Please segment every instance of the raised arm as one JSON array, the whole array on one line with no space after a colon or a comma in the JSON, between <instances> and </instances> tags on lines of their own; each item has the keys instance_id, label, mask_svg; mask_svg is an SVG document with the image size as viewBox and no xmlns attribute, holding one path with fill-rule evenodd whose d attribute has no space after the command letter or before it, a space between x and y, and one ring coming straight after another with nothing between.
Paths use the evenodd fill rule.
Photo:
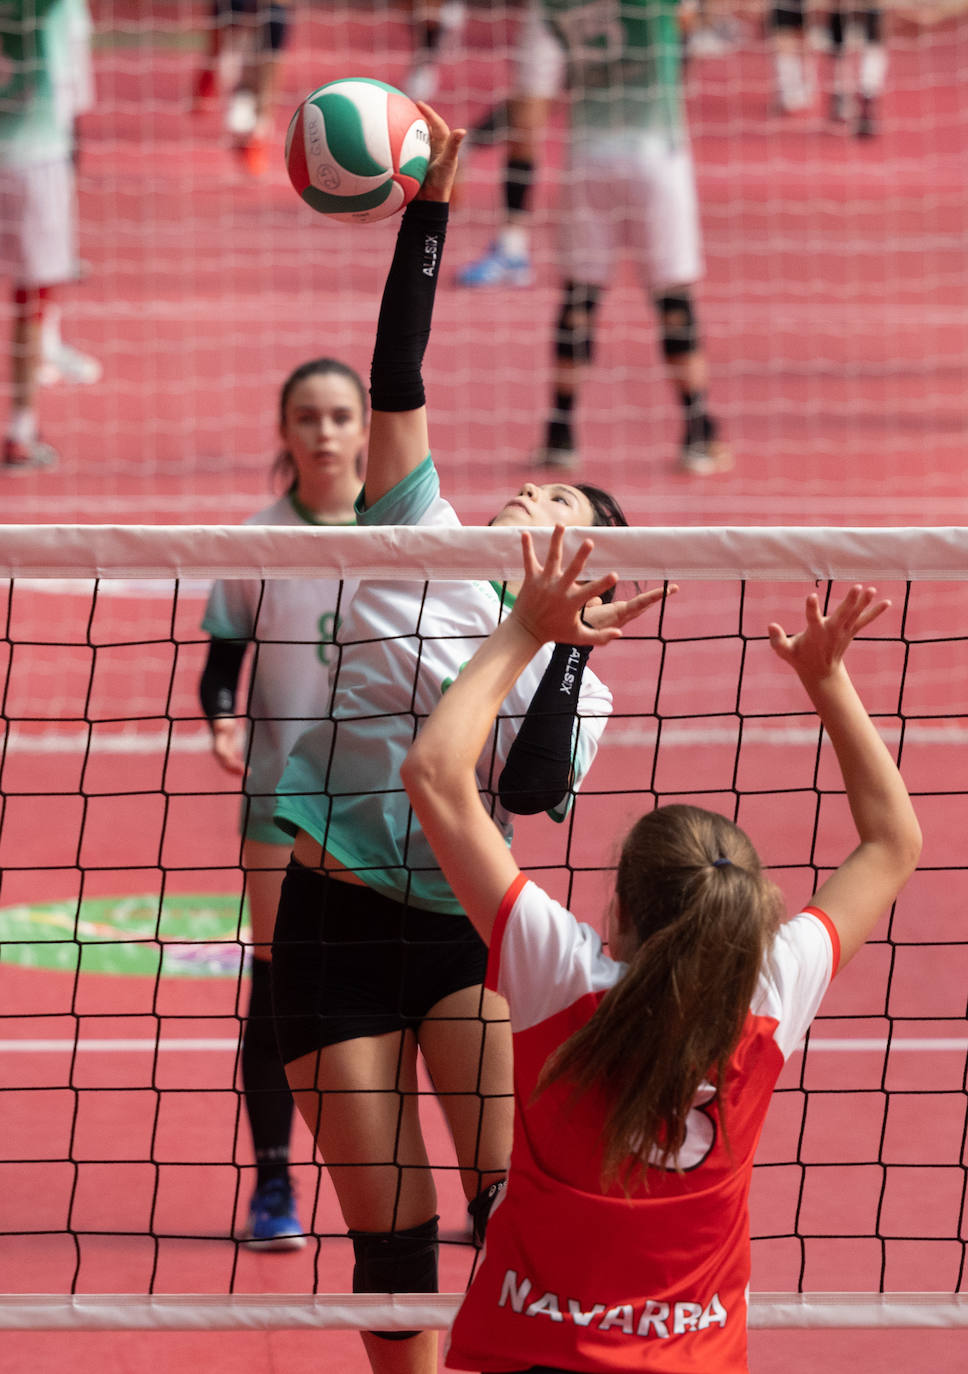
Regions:
<instances>
[{"instance_id":1,"label":"raised arm","mask_svg":"<svg viewBox=\"0 0 968 1374\"><path fill-rule=\"evenodd\" d=\"M621 634L621 627L664 596L662 589L643 593L630 600L596 608L597 627L589 627L580 616L585 603L615 584L614 573L584 584L578 581L593 542L586 539L568 565L562 568L563 527L555 528L544 567L536 561L529 531L521 532L526 576L512 611L484 643L430 715L402 766L401 776L418 819L458 900L484 939L488 940L501 901L519 869L501 834L482 805L474 769L505 696L543 643L565 642L579 646L604 644Z\"/></svg>"},{"instance_id":2,"label":"raised arm","mask_svg":"<svg viewBox=\"0 0 968 1374\"><path fill-rule=\"evenodd\" d=\"M816 593L806 599L806 627L791 637L776 623L769 625L770 642L777 655L795 670L811 700L835 750L860 843L815 894L814 902L826 913L838 931L841 945L840 968L858 951L917 866L921 847L921 832L909 795L896 765L873 724L848 675L842 657L853 638L891 604L885 600L876 601L876 589L854 586L829 616L822 615Z\"/></svg>"},{"instance_id":3,"label":"raised arm","mask_svg":"<svg viewBox=\"0 0 968 1374\"><path fill-rule=\"evenodd\" d=\"M458 151L465 131L451 131L444 120L428 105L419 104L431 136L431 158L422 188L403 214L383 295L371 368L371 417L364 494L365 507L371 507L424 460L430 447L421 366L428 340L448 214L448 204L457 168Z\"/></svg>"}]
</instances>

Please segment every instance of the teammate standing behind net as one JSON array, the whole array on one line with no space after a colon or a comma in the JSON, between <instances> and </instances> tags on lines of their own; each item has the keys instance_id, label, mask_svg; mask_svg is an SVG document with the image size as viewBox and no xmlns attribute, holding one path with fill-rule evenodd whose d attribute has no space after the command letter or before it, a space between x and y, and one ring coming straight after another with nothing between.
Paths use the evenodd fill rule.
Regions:
<instances>
[{"instance_id":1,"label":"teammate standing behind net","mask_svg":"<svg viewBox=\"0 0 968 1374\"><path fill-rule=\"evenodd\" d=\"M536 462L566 472L578 467L574 414L580 386L594 353L595 319L601 296L614 277L620 252L628 252L657 311L663 357L683 415L678 465L683 472L704 476L729 469L733 457L707 404L708 370L696 315L693 287L703 273L698 207L681 80L681 41L675 0L544 0L545 13L566 48L571 109L569 152L560 207L562 290L554 338L553 402Z\"/></svg>"},{"instance_id":2,"label":"teammate standing behind net","mask_svg":"<svg viewBox=\"0 0 968 1374\"><path fill-rule=\"evenodd\" d=\"M0 269L11 279L13 299L10 368L10 407L0 466L0 472L17 473L56 465L58 451L39 437L35 399L43 356L43 324L56 304L57 288L77 277L78 263L75 182L72 160L78 107L77 36L85 18L80 0L35 0L9 7L0 26L0 53L3 69L0 79ZM70 349L78 380L95 380L101 370L94 359Z\"/></svg>"},{"instance_id":3,"label":"teammate standing behind net","mask_svg":"<svg viewBox=\"0 0 968 1374\"><path fill-rule=\"evenodd\" d=\"M873 137L877 132L878 106L885 85L888 63L884 35L884 6L847 0L830 0L819 8L826 11L826 41L830 51L829 116L832 122L850 124L859 138ZM772 39L777 107L783 114L798 115L813 107L816 85L810 39L811 7L807 0L789 0L769 7L768 24ZM812 6L813 15L817 16L818 6ZM856 54L847 50L856 45Z\"/></svg>"},{"instance_id":4,"label":"teammate standing behind net","mask_svg":"<svg viewBox=\"0 0 968 1374\"><path fill-rule=\"evenodd\" d=\"M274 101L290 25L290 0L211 0L204 59L194 78L193 109L197 113L216 98L222 85L232 87L225 115L225 124L235 150L249 174L260 178L268 172Z\"/></svg>"},{"instance_id":5,"label":"teammate standing behind net","mask_svg":"<svg viewBox=\"0 0 968 1374\"><path fill-rule=\"evenodd\" d=\"M512 611L427 721L401 770L415 812L463 906L490 948L488 985L508 997L514 1037L516 1119L509 1185L491 1217L484 1256L452 1329L446 1364L457 1369L492 1371L746 1371L747 1293L750 1275L748 1196L754 1154L776 1078L813 1018L832 977L859 949L917 865L921 833L901 776L858 697L841 660L852 639L885 609L872 588L853 587L829 616L822 616L816 594L807 599L805 628L790 638L776 623L768 628L772 648L798 675L835 749L860 843L797 916L781 924L782 902L745 834L724 816L686 805L663 806L641 817L626 837L606 920L610 955L597 935L525 878L477 797L473 766L497 705L547 639L602 644L615 629L586 630L582 606L615 579L580 583L589 540L563 570L558 529L542 569L524 532L526 579Z\"/></svg>"},{"instance_id":6,"label":"teammate standing behind net","mask_svg":"<svg viewBox=\"0 0 968 1374\"><path fill-rule=\"evenodd\" d=\"M469 133L468 141L473 144L502 136L506 142L502 187L503 213L497 235L480 257L458 269L457 284L469 288L530 285L533 278L530 254L530 218L539 147L549 116L551 102L564 91L565 64L563 48L549 28L542 11L542 0L522 0L510 57L511 92L507 100L495 108L489 117Z\"/></svg>"},{"instance_id":7,"label":"teammate standing behind net","mask_svg":"<svg viewBox=\"0 0 968 1374\"><path fill-rule=\"evenodd\" d=\"M451 1134L476 1236L506 1173L511 1127L510 1037L505 1003L483 988L487 950L462 911L410 811L398 772L419 720L428 714L508 608L506 589L486 581L425 582L365 580L345 612L332 677L332 719L299 738L278 787L277 822L294 836L293 861L283 885L271 959L278 1036L293 1092L328 1168L354 1248L354 1292L436 1292L438 1223L436 1189L417 1109L417 1055L422 1054ZM423 188L402 217L381 306L371 373L372 412L365 487L356 505L359 524L460 527L455 511L439 495L439 479L431 459L421 366L429 331L460 139L429 106L420 105L430 128L432 157ZM591 762L611 704L610 693L585 667L585 651L564 643L539 655L501 707L491 744L478 761L478 782L503 834L510 836L513 812L567 814L573 790ZM526 482L491 522L501 525L625 523L614 502L596 488ZM436 1334L414 1332L362 1334L370 1362L377 1373L432 1374L436 1369Z\"/></svg>"},{"instance_id":8,"label":"teammate standing behind net","mask_svg":"<svg viewBox=\"0 0 968 1374\"><path fill-rule=\"evenodd\" d=\"M291 841L274 823L275 788L293 743L306 727L326 715L329 703L329 668L339 618L356 585L331 579L308 580L224 581L213 585L202 626L212 637L200 686L201 705L211 725L214 756L228 772L244 779L240 823L245 886L252 935L251 990L243 1029L240 1067L246 1113L252 1135L257 1175L244 1236L263 1249L292 1249L305 1244L288 1171L293 1104L272 1021L269 966L273 925ZM355 523L353 503L359 490L367 421L367 394L356 372L341 362L323 357L301 365L285 381L279 399L279 431L283 446L273 471L285 484L284 495L245 522L254 525L345 525ZM254 644L247 711L237 715L237 693L244 657Z\"/></svg>"}]
</instances>

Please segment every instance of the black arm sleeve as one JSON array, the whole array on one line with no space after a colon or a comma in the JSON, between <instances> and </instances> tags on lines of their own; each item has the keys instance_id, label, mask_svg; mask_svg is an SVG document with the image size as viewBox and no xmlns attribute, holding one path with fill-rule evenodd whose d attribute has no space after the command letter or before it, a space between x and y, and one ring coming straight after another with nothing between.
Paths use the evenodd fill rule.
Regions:
<instances>
[{"instance_id":1,"label":"black arm sleeve","mask_svg":"<svg viewBox=\"0 0 968 1374\"><path fill-rule=\"evenodd\" d=\"M375 410L390 412L417 410L426 403L420 368L430 333L432 313L449 208L446 203L416 200L404 212L383 294L371 367L371 402Z\"/></svg>"},{"instance_id":2,"label":"black arm sleeve","mask_svg":"<svg viewBox=\"0 0 968 1374\"><path fill-rule=\"evenodd\" d=\"M199 684L199 695L202 708L209 722L219 717L231 716L235 714L236 693L247 643L243 641L212 638L209 645L208 655Z\"/></svg>"},{"instance_id":3,"label":"black arm sleeve","mask_svg":"<svg viewBox=\"0 0 968 1374\"><path fill-rule=\"evenodd\" d=\"M566 797L572 778L573 727L577 714L582 676L591 648L557 644L510 750L498 784L500 803L512 814L534 814L554 809Z\"/></svg>"}]
</instances>

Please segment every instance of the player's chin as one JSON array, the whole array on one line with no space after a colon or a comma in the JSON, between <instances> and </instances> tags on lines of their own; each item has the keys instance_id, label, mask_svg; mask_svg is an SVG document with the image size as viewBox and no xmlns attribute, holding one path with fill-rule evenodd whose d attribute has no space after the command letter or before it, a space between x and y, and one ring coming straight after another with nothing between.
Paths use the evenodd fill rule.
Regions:
<instances>
[{"instance_id":1,"label":"player's chin","mask_svg":"<svg viewBox=\"0 0 968 1374\"><path fill-rule=\"evenodd\" d=\"M496 527L509 526L530 527L536 523L529 512L518 506L510 506L505 508L490 520L489 527Z\"/></svg>"},{"instance_id":2,"label":"player's chin","mask_svg":"<svg viewBox=\"0 0 968 1374\"><path fill-rule=\"evenodd\" d=\"M353 465L341 454L317 454L312 457L311 464L312 471L317 475L336 475Z\"/></svg>"}]
</instances>

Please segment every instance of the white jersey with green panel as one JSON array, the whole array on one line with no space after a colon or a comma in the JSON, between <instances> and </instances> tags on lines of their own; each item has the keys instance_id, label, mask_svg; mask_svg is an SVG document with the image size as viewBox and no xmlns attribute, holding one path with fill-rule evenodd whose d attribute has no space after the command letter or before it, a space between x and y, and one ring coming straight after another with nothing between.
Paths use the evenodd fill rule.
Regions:
<instances>
[{"instance_id":1,"label":"white jersey with green panel","mask_svg":"<svg viewBox=\"0 0 968 1374\"><path fill-rule=\"evenodd\" d=\"M684 135L685 126L681 82L681 49L677 16L678 0L543 0L545 14L564 47L567 55L573 131L660 132L677 140Z\"/></svg>"},{"instance_id":2,"label":"white jersey with green panel","mask_svg":"<svg viewBox=\"0 0 968 1374\"><path fill-rule=\"evenodd\" d=\"M511 604L489 582L415 582L368 580L362 582L337 631L339 658L333 667L332 719L308 731L296 742L278 788L277 823L292 834L301 828L321 843L329 854L378 891L430 911L459 913L460 907L412 813L400 780L400 766L420 725ZM478 785L496 822L510 843L513 820L494 795L513 739L550 658L551 646L545 646L509 693L490 738L477 763ZM460 526L454 508L440 497L437 471L429 458L368 510L357 509L358 523ZM582 679L576 735L574 773L576 782L591 764L612 703L609 691L587 668ZM564 799L558 818L565 816L571 799Z\"/></svg>"},{"instance_id":3,"label":"white jersey with green panel","mask_svg":"<svg viewBox=\"0 0 968 1374\"><path fill-rule=\"evenodd\" d=\"M73 120L76 109L75 85L77 18L72 0L0 0L0 167L19 168L63 160L70 156L73 143Z\"/></svg>"},{"instance_id":4,"label":"white jersey with green panel","mask_svg":"<svg viewBox=\"0 0 968 1374\"><path fill-rule=\"evenodd\" d=\"M310 725L328 715L330 694L329 669L335 651L332 644L340 617L356 591L357 581L328 578L314 579L223 580L213 584L201 626L213 638L254 642L247 713L249 721L248 760L242 825L248 837L268 843L286 844L289 837L278 829L273 820L276 787L293 744ZM248 525L299 525L316 523L287 494L243 522Z\"/></svg>"}]
</instances>

